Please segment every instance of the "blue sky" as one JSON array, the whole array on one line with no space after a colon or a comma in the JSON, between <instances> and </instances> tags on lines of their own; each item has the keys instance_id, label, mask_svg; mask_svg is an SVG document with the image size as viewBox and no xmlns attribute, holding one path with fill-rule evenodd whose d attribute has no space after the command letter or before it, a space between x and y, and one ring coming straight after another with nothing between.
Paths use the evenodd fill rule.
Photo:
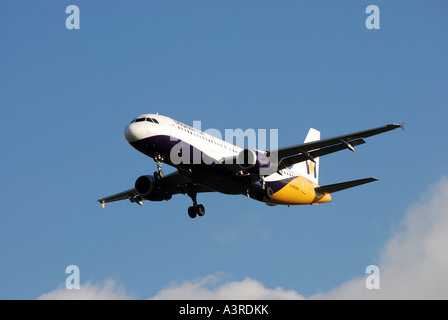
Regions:
<instances>
[{"instance_id":1,"label":"blue sky","mask_svg":"<svg viewBox=\"0 0 448 320\"><path fill-rule=\"evenodd\" d=\"M195 1L20 1L0 3L0 90L2 153L0 196L0 299L33 299L59 288L66 282L65 267L74 264L81 269L81 285L99 285L111 279L134 298L153 298L164 288L217 274L231 282L241 283L249 277L269 288L283 287L306 297L327 292L353 278L363 276L367 265L380 263L385 246L396 233L412 205L448 172L446 139L448 51L445 1ZM310 126L320 130L323 138L406 120L406 132L398 130L371 138L354 153L347 151L321 158L320 184L327 184L374 176L380 181L333 195L333 203L316 206L270 207L244 197L204 193L198 200L208 208L205 218L191 220L186 213L191 199L180 194L167 203L145 202L143 207L124 201L101 208L95 199L130 188L138 176L154 172L155 163L129 146L123 136L124 126L138 114L157 112L190 125L200 119L204 128L278 129L280 147L302 142ZM367 30L365 8L372 3L380 6L381 30ZM81 13L80 30L65 29L66 6L77 4Z\"/></svg>"}]
</instances>

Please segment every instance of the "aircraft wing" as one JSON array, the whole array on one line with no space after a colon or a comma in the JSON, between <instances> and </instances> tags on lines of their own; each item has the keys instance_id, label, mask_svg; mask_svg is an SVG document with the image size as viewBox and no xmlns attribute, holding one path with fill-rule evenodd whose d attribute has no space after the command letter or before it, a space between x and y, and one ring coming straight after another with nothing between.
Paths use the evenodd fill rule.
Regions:
<instances>
[{"instance_id":1,"label":"aircraft wing","mask_svg":"<svg viewBox=\"0 0 448 320\"><path fill-rule=\"evenodd\" d=\"M271 156L277 152L278 158L278 170L281 170L293 164L308 160L312 161L315 158L342 150L347 149L354 151L354 147L366 143L363 139L372 136L393 130L400 127L403 128L404 123L400 124L391 124L371 129L335 137L296 145L293 146L285 147L270 151Z\"/></svg>"},{"instance_id":2,"label":"aircraft wing","mask_svg":"<svg viewBox=\"0 0 448 320\"><path fill-rule=\"evenodd\" d=\"M166 176L160 180L160 182L165 190L172 195L181 193L183 194L187 193L187 185L196 184L196 182L181 173L177 171ZM98 202L102 203L103 208L105 203L128 199L132 202L135 202L141 205L143 199L139 196L134 188L128 190L109 196L98 199ZM207 192L212 192L214 191L202 185L197 184L196 189L198 193Z\"/></svg>"},{"instance_id":3,"label":"aircraft wing","mask_svg":"<svg viewBox=\"0 0 448 320\"><path fill-rule=\"evenodd\" d=\"M129 190L118 193L113 195L98 199L98 203L99 202L104 206L105 203L117 201L127 199L135 198L137 195L135 189L129 189Z\"/></svg>"}]
</instances>

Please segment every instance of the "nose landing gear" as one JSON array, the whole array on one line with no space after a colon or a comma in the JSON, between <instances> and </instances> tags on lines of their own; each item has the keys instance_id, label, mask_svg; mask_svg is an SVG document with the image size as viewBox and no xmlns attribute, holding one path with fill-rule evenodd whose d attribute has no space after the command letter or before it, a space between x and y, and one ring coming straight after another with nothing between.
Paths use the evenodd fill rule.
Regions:
<instances>
[{"instance_id":1,"label":"nose landing gear","mask_svg":"<svg viewBox=\"0 0 448 320\"><path fill-rule=\"evenodd\" d=\"M158 180L163 179L164 175L163 171L162 170L162 165L163 157L161 155L157 155L154 159L155 162L156 160L157 166L157 170L159 171L154 172L154 177Z\"/></svg>"}]
</instances>

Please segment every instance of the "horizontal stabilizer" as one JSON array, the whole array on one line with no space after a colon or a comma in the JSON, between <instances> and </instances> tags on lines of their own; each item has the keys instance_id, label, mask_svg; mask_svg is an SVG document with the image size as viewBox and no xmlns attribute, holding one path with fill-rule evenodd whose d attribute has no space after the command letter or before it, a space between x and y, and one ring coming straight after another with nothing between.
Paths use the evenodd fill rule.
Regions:
<instances>
[{"instance_id":1,"label":"horizontal stabilizer","mask_svg":"<svg viewBox=\"0 0 448 320\"><path fill-rule=\"evenodd\" d=\"M332 193L350 188L375 181L379 180L378 179L373 177L369 178L368 178L350 181L335 184L324 186L314 188L316 192L321 193Z\"/></svg>"}]
</instances>

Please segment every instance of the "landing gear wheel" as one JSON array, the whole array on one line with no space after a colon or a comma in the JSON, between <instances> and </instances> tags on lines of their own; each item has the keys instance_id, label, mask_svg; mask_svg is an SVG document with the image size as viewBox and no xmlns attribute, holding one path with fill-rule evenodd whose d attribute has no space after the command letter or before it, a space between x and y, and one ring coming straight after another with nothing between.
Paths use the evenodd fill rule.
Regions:
<instances>
[{"instance_id":1,"label":"landing gear wheel","mask_svg":"<svg viewBox=\"0 0 448 320\"><path fill-rule=\"evenodd\" d=\"M189 217L193 219L195 218L197 214L196 212L196 208L194 206L190 206L188 209L188 213Z\"/></svg>"},{"instance_id":2,"label":"landing gear wheel","mask_svg":"<svg viewBox=\"0 0 448 320\"><path fill-rule=\"evenodd\" d=\"M201 217L205 215L205 207L201 204L200 204L195 207L195 211L197 214L197 215L201 216Z\"/></svg>"},{"instance_id":3,"label":"landing gear wheel","mask_svg":"<svg viewBox=\"0 0 448 320\"><path fill-rule=\"evenodd\" d=\"M259 201L263 201L264 199L264 191L262 190L260 190L256 192L255 195L256 199Z\"/></svg>"},{"instance_id":4,"label":"landing gear wheel","mask_svg":"<svg viewBox=\"0 0 448 320\"><path fill-rule=\"evenodd\" d=\"M191 185L187 185L187 192L188 196L192 199L194 205L188 208L188 213L191 218L193 218L197 216L197 215L202 216L205 214L205 209L203 205L201 204L197 205L197 185L193 184Z\"/></svg>"},{"instance_id":5,"label":"landing gear wheel","mask_svg":"<svg viewBox=\"0 0 448 320\"><path fill-rule=\"evenodd\" d=\"M274 193L273 192L272 188L268 187L266 187L264 191L264 196L268 199L272 199Z\"/></svg>"}]
</instances>

